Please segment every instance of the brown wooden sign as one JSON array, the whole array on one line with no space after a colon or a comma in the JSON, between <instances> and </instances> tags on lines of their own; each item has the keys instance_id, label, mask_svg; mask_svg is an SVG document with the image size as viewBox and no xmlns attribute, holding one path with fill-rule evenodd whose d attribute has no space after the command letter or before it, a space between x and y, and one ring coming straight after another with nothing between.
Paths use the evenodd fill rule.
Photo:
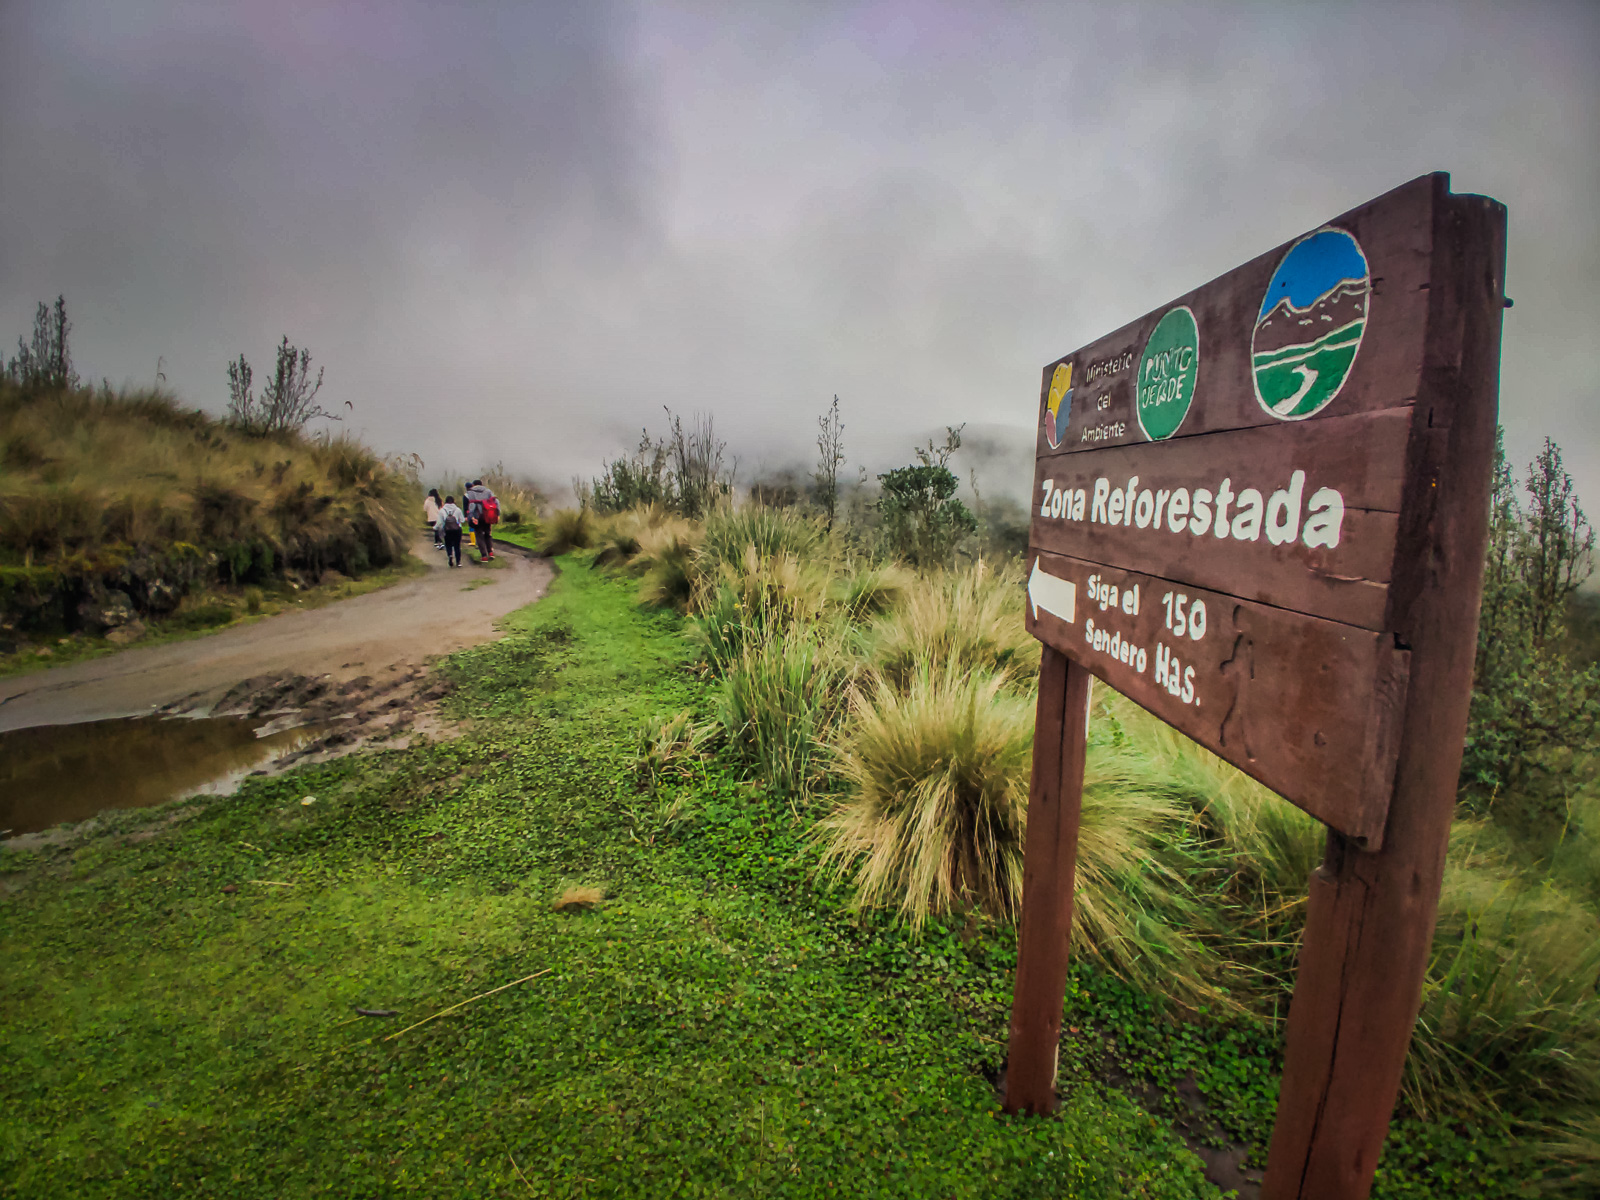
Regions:
<instances>
[{"instance_id":1,"label":"brown wooden sign","mask_svg":"<svg viewBox=\"0 0 1600 1200\"><path fill-rule=\"evenodd\" d=\"M1329 825L1329 861L1314 880L1267 1195L1365 1197L1397 1088L1431 934L1469 697L1495 420L1505 212L1495 201L1449 193L1447 175L1422 177L1273 250L1044 368L1029 558L1027 628L1045 644L1024 879L1024 905L1007 1104L1015 1112L1052 1106L1090 673Z\"/></svg>"}]
</instances>

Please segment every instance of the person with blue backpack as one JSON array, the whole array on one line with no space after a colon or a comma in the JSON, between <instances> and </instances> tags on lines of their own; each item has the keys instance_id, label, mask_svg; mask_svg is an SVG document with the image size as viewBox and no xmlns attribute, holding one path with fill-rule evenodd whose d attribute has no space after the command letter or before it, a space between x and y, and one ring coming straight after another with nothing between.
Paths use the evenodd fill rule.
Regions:
<instances>
[{"instance_id":1,"label":"person with blue backpack","mask_svg":"<svg viewBox=\"0 0 1600 1200\"><path fill-rule=\"evenodd\" d=\"M456 505L455 497L451 494L440 508L435 527L436 534L441 537L447 556L447 565L452 568L461 566L461 554L462 532L467 519L461 508Z\"/></svg>"}]
</instances>

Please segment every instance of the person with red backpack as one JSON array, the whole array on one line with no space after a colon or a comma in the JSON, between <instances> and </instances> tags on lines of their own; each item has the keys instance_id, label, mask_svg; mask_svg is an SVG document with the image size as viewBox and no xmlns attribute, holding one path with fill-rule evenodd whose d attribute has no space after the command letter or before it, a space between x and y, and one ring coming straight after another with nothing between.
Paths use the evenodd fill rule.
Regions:
<instances>
[{"instance_id":1,"label":"person with red backpack","mask_svg":"<svg viewBox=\"0 0 1600 1200\"><path fill-rule=\"evenodd\" d=\"M466 512L474 534L474 538L481 561L492 561L494 557L491 527L499 521L498 501L492 491L480 479L474 481L465 491Z\"/></svg>"}]
</instances>

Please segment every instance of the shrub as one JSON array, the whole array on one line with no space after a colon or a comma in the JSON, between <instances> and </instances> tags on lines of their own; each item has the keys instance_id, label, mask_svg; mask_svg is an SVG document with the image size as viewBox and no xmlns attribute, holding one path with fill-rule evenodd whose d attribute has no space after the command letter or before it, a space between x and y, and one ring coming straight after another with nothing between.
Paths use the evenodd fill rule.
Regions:
<instances>
[{"instance_id":1,"label":"shrub","mask_svg":"<svg viewBox=\"0 0 1600 1200\"><path fill-rule=\"evenodd\" d=\"M1575 494L1558 447L1547 439L1543 450L1530 465L1524 487L1529 505L1519 502L1515 476L1498 445L1470 723L1462 769L1462 783L1469 800L1484 808L1488 799L1510 791L1510 802L1497 804L1498 813L1524 825L1559 820L1560 789L1549 784L1573 768L1572 755L1590 750L1600 729L1600 667L1573 660L1565 623L1575 593L1592 571L1593 532Z\"/></svg>"},{"instance_id":2,"label":"shrub","mask_svg":"<svg viewBox=\"0 0 1600 1200\"><path fill-rule=\"evenodd\" d=\"M878 507L882 516L884 535L890 552L921 568L947 566L959 540L977 531L977 521L965 504L954 496L960 480L948 467L948 460L961 443L961 427L948 427L945 445L937 448L931 440L927 447L914 450L919 463L899 468L877 476L882 487Z\"/></svg>"}]
</instances>

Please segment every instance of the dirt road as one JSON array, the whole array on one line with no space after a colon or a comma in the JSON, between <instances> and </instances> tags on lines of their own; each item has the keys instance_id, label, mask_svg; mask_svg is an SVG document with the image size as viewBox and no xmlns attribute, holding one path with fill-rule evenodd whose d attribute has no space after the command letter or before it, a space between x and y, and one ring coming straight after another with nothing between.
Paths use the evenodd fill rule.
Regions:
<instances>
[{"instance_id":1,"label":"dirt road","mask_svg":"<svg viewBox=\"0 0 1600 1200\"><path fill-rule=\"evenodd\" d=\"M498 618L541 597L553 575L550 563L507 550L498 556L499 570L468 564L458 570L446 570L442 555L420 541L414 552L433 568L422 578L312 610L284 613L202 638L127 651L70 666L0 680L0 731L141 715L184 701L187 709L201 713L243 679L277 674L331 677L333 682L412 669L431 657L492 639Z\"/></svg>"}]
</instances>

